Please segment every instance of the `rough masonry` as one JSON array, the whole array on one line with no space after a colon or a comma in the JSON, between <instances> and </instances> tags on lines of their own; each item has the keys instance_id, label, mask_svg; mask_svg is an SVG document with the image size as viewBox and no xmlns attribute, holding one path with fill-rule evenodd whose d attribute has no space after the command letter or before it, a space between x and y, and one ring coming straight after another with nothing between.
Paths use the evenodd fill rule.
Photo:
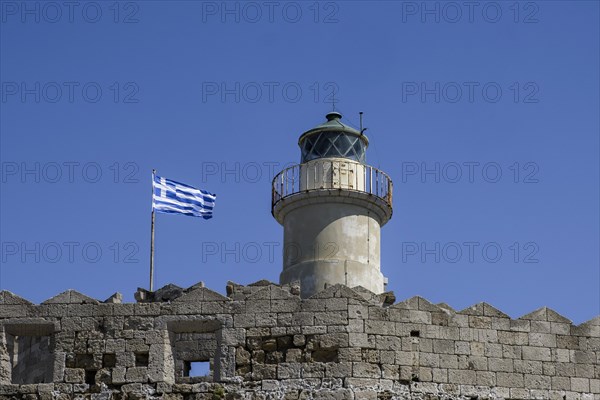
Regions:
<instances>
[{"instance_id":1,"label":"rough masonry","mask_svg":"<svg viewBox=\"0 0 600 400\"><path fill-rule=\"evenodd\" d=\"M8 291L0 292L0 399L168 399L172 400L267 399L515 399L600 400L600 316L577 326L551 309L542 308L515 320L487 303L480 303L460 311L416 297L397 303L392 293L376 295L360 287L331 286L309 298L301 299L298 284L280 286L264 281L245 286L229 282L226 297L199 284L183 289L170 284L154 292L138 290L135 303L122 303L119 293L102 302L70 290L36 305ZM208 364L211 371L204 376L191 376L195 365Z\"/></svg>"}]
</instances>

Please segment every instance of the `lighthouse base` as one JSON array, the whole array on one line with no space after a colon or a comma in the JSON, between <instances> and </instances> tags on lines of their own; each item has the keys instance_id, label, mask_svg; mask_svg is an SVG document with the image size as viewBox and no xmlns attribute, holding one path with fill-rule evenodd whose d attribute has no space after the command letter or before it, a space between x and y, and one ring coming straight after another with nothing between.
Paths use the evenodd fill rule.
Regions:
<instances>
[{"instance_id":1,"label":"lighthouse base","mask_svg":"<svg viewBox=\"0 0 600 400\"><path fill-rule=\"evenodd\" d=\"M385 292L384 278L380 270L380 254L381 226L391 218L391 207L382 199L360 191L323 189L297 193L281 200L273 207L273 214L284 226L283 269L279 282L283 284L301 281L301 297L306 298L324 289L328 285L343 284L349 287L361 286L375 293Z\"/></svg>"},{"instance_id":2,"label":"lighthouse base","mask_svg":"<svg viewBox=\"0 0 600 400\"><path fill-rule=\"evenodd\" d=\"M289 283L299 281L300 285L302 298L307 298L331 285L338 284L343 284L349 287L361 286L375 293L381 293L385 291L384 278L383 274L376 267L350 260L336 259L326 259L328 260L307 261L296 264L285 269L280 275L280 280L281 284Z\"/></svg>"}]
</instances>

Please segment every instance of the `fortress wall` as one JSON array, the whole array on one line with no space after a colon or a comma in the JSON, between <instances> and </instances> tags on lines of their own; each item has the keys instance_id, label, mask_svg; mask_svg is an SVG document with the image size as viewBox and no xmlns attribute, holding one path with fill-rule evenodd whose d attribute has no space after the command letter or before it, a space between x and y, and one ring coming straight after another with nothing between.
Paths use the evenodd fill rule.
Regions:
<instances>
[{"instance_id":1,"label":"fortress wall","mask_svg":"<svg viewBox=\"0 0 600 400\"><path fill-rule=\"evenodd\" d=\"M246 286L229 283L227 297L198 285L184 290L170 285L153 293L138 291L139 303L119 303L119 295L102 302L70 290L37 305L6 291L0 292L0 397L8 399L67 399L74 398L107 399L151 398L186 399L254 398L403 399L600 399L600 317L577 326L551 309L542 308L515 320L484 302L460 311L416 297L393 304L393 294L376 295L364 289L335 285L303 301L298 286L260 282ZM197 361L211 366L207 376L186 376Z\"/></svg>"}]
</instances>

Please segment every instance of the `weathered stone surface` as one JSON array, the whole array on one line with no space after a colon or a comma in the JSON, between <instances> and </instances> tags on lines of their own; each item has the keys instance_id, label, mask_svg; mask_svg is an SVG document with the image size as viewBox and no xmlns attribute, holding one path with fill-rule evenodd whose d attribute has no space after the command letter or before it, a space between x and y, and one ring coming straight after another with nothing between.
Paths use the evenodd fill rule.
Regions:
<instances>
[{"instance_id":1,"label":"weathered stone surface","mask_svg":"<svg viewBox=\"0 0 600 400\"><path fill-rule=\"evenodd\" d=\"M29 301L21 297L16 295L11 292L6 290L2 290L1 292L0 290L0 305L29 305L34 304Z\"/></svg>"},{"instance_id":2,"label":"weathered stone surface","mask_svg":"<svg viewBox=\"0 0 600 400\"><path fill-rule=\"evenodd\" d=\"M42 304L99 304L98 300L96 300L71 289L70 289L42 302Z\"/></svg>"},{"instance_id":3,"label":"weathered stone surface","mask_svg":"<svg viewBox=\"0 0 600 400\"><path fill-rule=\"evenodd\" d=\"M571 321L559 314L555 311L547 307L541 307L541 308L523 316L518 319L524 320L547 321L567 323L571 323Z\"/></svg>"},{"instance_id":4,"label":"weathered stone surface","mask_svg":"<svg viewBox=\"0 0 600 400\"><path fill-rule=\"evenodd\" d=\"M141 399L206 400L329 399L418 400L523 399L596 399L600 398L600 317L577 326L546 307L515 320L486 303L479 303L459 312L444 304L435 305L418 296L390 305L393 294L381 296L363 289L334 285L304 301L296 284L277 286L264 280L245 286L229 282L226 297L199 284L183 289L170 284L154 292L138 291L138 304L121 304L117 295L103 303L71 290L36 305L9 292L0 291L0 399ZM196 376L187 376L202 364L206 372Z\"/></svg>"}]
</instances>

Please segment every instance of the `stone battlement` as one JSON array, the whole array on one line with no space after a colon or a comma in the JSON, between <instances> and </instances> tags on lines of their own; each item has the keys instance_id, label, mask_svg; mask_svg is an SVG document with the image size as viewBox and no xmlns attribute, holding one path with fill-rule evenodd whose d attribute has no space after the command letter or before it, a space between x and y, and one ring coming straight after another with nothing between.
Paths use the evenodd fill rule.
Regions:
<instances>
[{"instance_id":1,"label":"stone battlement","mask_svg":"<svg viewBox=\"0 0 600 400\"><path fill-rule=\"evenodd\" d=\"M283 398L291 400L317 398L340 399L600 399L600 316L578 326L549 308L542 308L515 320L487 303L480 303L460 311L416 297L396 303L392 293L374 294L360 287L331 286L309 298L301 300L299 285L278 285L263 281L244 286L229 282L226 297L199 284L184 289L170 284L152 293L141 289L136 294L137 303L122 303L119 293L102 302L70 289L37 305L7 291L0 292L0 399L127 399L160 398L177 400L198 399ZM211 368L205 376L191 376L195 366L202 364Z\"/></svg>"}]
</instances>

